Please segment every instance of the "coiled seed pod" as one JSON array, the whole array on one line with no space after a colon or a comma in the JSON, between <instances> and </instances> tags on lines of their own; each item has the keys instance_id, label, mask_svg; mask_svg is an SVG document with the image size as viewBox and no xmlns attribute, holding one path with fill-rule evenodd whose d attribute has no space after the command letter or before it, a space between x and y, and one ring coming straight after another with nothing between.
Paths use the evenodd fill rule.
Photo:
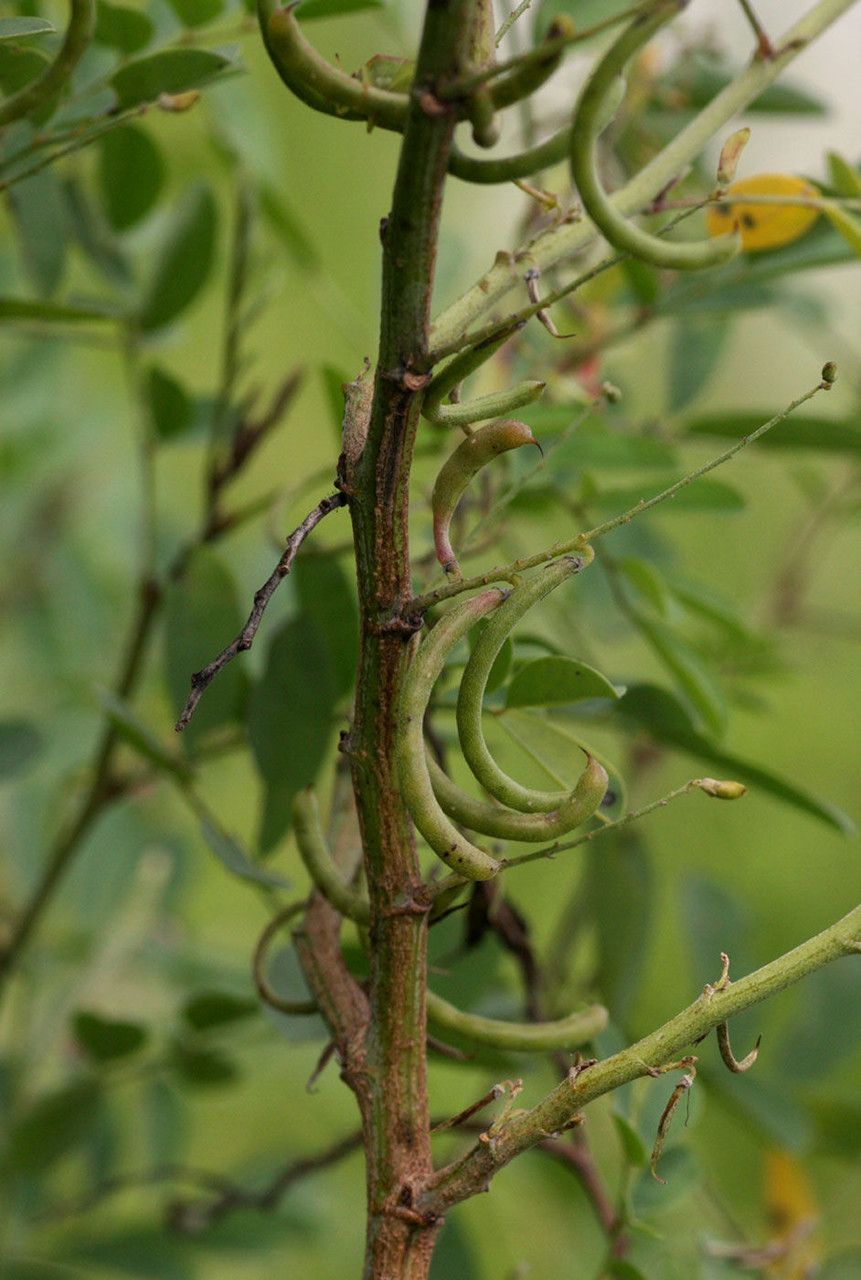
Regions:
<instances>
[{"instance_id":1,"label":"coiled seed pod","mask_svg":"<svg viewBox=\"0 0 861 1280\"><path fill-rule=\"evenodd\" d=\"M464 491L477 472L499 454L531 443L540 448L527 424L514 419L500 418L478 429L461 442L443 466L436 480L432 497L434 540L437 557L446 573L460 575L460 568L449 538L449 529L454 512Z\"/></svg>"},{"instance_id":2,"label":"coiled seed pod","mask_svg":"<svg viewBox=\"0 0 861 1280\"><path fill-rule=\"evenodd\" d=\"M565 798L556 811L545 814L527 813L500 806L469 796L454 783L430 755L427 760L433 791L442 808L455 822L481 834L494 838L536 843L554 840L574 830L595 813L606 793L609 780L605 769L595 758L587 754L587 764L572 792Z\"/></svg>"},{"instance_id":3,"label":"coiled seed pod","mask_svg":"<svg viewBox=\"0 0 861 1280\"><path fill-rule=\"evenodd\" d=\"M525 613L557 587L581 570L592 559L591 548L585 548L582 557L563 557L516 587L485 627L468 661L461 683L457 707L457 722L461 749L472 772L484 788L501 803L526 813L546 813L558 811L569 798L569 792L537 790L523 786L512 779L497 765L487 746L482 727L482 704L490 670L499 651L515 625Z\"/></svg>"},{"instance_id":4,"label":"coiled seed pod","mask_svg":"<svg viewBox=\"0 0 861 1280\"><path fill-rule=\"evenodd\" d=\"M478 620L497 608L505 597L502 591L493 589L459 603L449 610L419 646L403 685L396 745L397 762L403 798L417 829L434 851L451 869L469 879L480 880L491 878L499 868L497 860L465 838L452 823L436 800L428 771L423 732L423 721L432 689L442 670L447 654Z\"/></svg>"},{"instance_id":5,"label":"coiled seed pod","mask_svg":"<svg viewBox=\"0 0 861 1280\"><path fill-rule=\"evenodd\" d=\"M613 247L657 266L685 270L695 270L720 265L736 255L740 246L737 235L731 235L694 243L671 242L644 231L619 213L603 189L596 165L596 140L605 120L604 110L607 95L612 92L616 80L632 57L683 7L683 0L665 0L653 9L638 16L613 44L594 69L582 91L575 108L570 151L572 175L585 209L596 225Z\"/></svg>"}]
</instances>

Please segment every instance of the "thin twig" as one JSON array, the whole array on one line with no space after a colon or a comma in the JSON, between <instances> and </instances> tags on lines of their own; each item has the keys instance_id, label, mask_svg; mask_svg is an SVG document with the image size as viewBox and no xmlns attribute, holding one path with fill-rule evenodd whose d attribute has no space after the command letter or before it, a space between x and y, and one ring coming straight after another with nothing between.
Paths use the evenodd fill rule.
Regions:
<instances>
[{"instance_id":1,"label":"thin twig","mask_svg":"<svg viewBox=\"0 0 861 1280\"><path fill-rule=\"evenodd\" d=\"M489 1091L475 1102L451 1118L439 1121L431 1126L431 1134L460 1126L505 1094L505 1084L495 1084Z\"/></svg>"},{"instance_id":2,"label":"thin twig","mask_svg":"<svg viewBox=\"0 0 861 1280\"><path fill-rule=\"evenodd\" d=\"M728 461L739 452L785 420L799 407L820 392L830 390L834 378L821 381L755 430L736 441L732 446L649 499L643 499L623 513L573 537L556 543L546 549L503 566L497 566L482 574L450 583L413 598L406 607L407 614L418 614L432 605L467 591L501 581L512 581L522 572L546 563L560 556L585 550L591 542L628 523L645 512L673 498L685 487Z\"/></svg>"},{"instance_id":3,"label":"thin twig","mask_svg":"<svg viewBox=\"0 0 861 1280\"><path fill-rule=\"evenodd\" d=\"M235 639L205 667L191 675L191 692L175 726L177 732L183 731L190 721L204 692L215 676L239 654L251 648L267 605L281 582L290 572L296 556L303 542L320 521L333 511L346 505L347 499L342 493L335 493L323 499L287 537L285 549L275 568L261 588L255 593L252 609L244 626Z\"/></svg>"},{"instance_id":4,"label":"thin twig","mask_svg":"<svg viewBox=\"0 0 861 1280\"><path fill-rule=\"evenodd\" d=\"M757 57L763 60L772 59L775 55L775 49L756 13L750 0L739 0L743 12L757 39Z\"/></svg>"}]
</instances>

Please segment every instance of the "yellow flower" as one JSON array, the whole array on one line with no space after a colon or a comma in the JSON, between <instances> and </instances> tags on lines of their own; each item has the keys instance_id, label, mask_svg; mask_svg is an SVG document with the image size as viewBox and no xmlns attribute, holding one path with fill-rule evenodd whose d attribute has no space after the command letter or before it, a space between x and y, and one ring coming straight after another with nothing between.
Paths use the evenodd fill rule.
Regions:
<instances>
[{"instance_id":1,"label":"yellow flower","mask_svg":"<svg viewBox=\"0 0 861 1280\"><path fill-rule=\"evenodd\" d=\"M804 205L757 203L745 203L739 196L796 197L803 199L820 199L820 192L810 183L794 175L760 174L733 183L726 191L727 200L710 207L707 212L707 225L710 236L724 235L736 226L740 232L743 251L754 252L776 248L793 241L806 233L819 216L820 210Z\"/></svg>"}]
</instances>

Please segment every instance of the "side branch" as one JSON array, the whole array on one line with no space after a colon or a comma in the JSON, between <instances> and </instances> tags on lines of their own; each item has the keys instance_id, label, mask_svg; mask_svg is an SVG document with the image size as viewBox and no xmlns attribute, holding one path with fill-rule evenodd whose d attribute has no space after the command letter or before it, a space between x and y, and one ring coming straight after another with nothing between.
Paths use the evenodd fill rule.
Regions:
<instances>
[{"instance_id":1,"label":"side branch","mask_svg":"<svg viewBox=\"0 0 861 1280\"><path fill-rule=\"evenodd\" d=\"M191 690L185 705L175 726L176 732L182 732L190 721L203 694L216 675L240 653L251 648L266 608L280 583L290 572L296 556L303 542L322 519L333 511L346 505L347 499L342 493L335 493L323 499L288 536L284 551L271 575L255 594L252 609L245 624L237 637L208 664L191 676Z\"/></svg>"},{"instance_id":2,"label":"side branch","mask_svg":"<svg viewBox=\"0 0 861 1280\"><path fill-rule=\"evenodd\" d=\"M861 904L829 928L756 971L719 991L709 987L697 1000L657 1030L630 1047L593 1066L570 1075L530 1111L512 1116L496 1135L493 1144L478 1144L457 1162L439 1171L419 1207L426 1213L443 1214L451 1206L487 1188L492 1177L514 1157L557 1132L585 1105L633 1080L650 1075L679 1057L682 1051L734 1015L766 999L841 956L858 953L861 947Z\"/></svg>"}]
</instances>

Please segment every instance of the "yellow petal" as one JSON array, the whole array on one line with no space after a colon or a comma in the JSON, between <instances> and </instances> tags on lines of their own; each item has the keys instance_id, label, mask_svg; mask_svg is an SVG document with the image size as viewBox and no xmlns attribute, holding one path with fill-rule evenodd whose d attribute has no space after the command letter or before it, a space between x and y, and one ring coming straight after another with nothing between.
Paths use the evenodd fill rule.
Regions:
<instances>
[{"instance_id":1,"label":"yellow petal","mask_svg":"<svg viewBox=\"0 0 861 1280\"><path fill-rule=\"evenodd\" d=\"M802 205L746 203L738 197L749 196L764 196L820 198L820 192L809 182L792 175L759 174L734 183L726 190L727 200L707 209L707 225L710 236L724 235L737 226L741 236L743 251L754 252L776 248L793 241L806 233L819 216L820 210Z\"/></svg>"}]
</instances>

